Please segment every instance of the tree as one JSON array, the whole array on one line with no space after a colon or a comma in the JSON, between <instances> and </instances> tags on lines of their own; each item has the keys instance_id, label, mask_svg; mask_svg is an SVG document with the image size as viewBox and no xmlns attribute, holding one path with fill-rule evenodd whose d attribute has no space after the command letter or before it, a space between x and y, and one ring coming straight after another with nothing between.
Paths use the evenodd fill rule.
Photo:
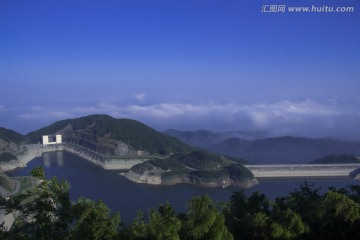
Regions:
<instances>
[{"instance_id":1,"label":"tree","mask_svg":"<svg viewBox=\"0 0 360 240\"><path fill-rule=\"evenodd\" d=\"M315 188L314 184L310 184L306 181L300 185L299 189L296 189L287 196L276 199L276 207L281 210L285 210L290 209L299 214L303 221L307 222L311 229L318 229L321 221L320 210L322 203L322 196L320 193L321 188Z\"/></svg>"},{"instance_id":2,"label":"tree","mask_svg":"<svg viewBox=\"0 0 360 240\"><path fill-rule=\"evenodd\" d=\"M194 197L189 201L188 206L188 211L186 215L183 219L183 223L182 230L183 239L191 239L195 240L199 239L210 240L215 239L224 240L229 239L233 239L232 234L230 233L225 225L225 220L223 215L221 214L212 201L208 196L203 196L199 197Z\"/></svg>"},{"instance_id":3,"label":"tree","mask_svg":"<svg viewBox=\"0 0 360 240\"><path fill-rule=\"evenodd\" d=\"M40 167L37 167L31 170L31 172L30 172L32 176L38 178L42 180L45 180L46 179L45 176L44 170L42 166L38 166Z\"/></svg>"},{"instance_id":4,"label":"tree","mask_svg":"<svg viewBox=\"0 0 360 240\"><path fill-rule=\"evenodd\" d=\"M251 196L247 199L247 203L246 208L248 213L253 214L258 212L262 212L268 215L270 213L269 209L271 204L270 200L263 194L260 194L260 193L256 191L257 192L253 192Z\"/></svg>"},{"instance_id":5,"label":"tree","mask_svg":"<svg viewBox=\"0 0 360 240\"><path fill-rule=\"evenodd\" d=\"M357 203L360 204L360 185L351 185L350 187L349 185L350 193L349 192L348 196Z\"/></svg>"},{"instance_id":6,"label":"tree","mask_svg":"<svg viewBox=\"0 0 360 240\"><path fill-rule=\"evenodd\" d=\"M73 206L74 221L75 221L74 225L71 229L69 236L69 239L87 239L100 240L105 239L111 240L117 237L120 220L119 214L115 214L111 213L110 209L101 200L96 202L88 199L80 198Z\"/></svg>"},{"instance_id":7,"label":"tree","mask_svg":"<svg viewBox=\"0 0 360 240\"><path fill-rule=\"evenodd\" d=\"M180 238L177 232L180 230L181 224L180 220L176 217L175 213L170 204L167 201L164 205L160 205L157 211L153 210L150 211L150 217L149 222L147 228L149 239L158 240L179 240Z\"/></svg>"},{"instance_id":8,"label":"tree","mask_svg":"<svg viewBox=\"0 0 360 240\"><path fill-rule=\"evenodd\" d=\"M226 224L233 235L235 239L240 239L241 236L244 236L245 225L246 223L245 219L247 214L247 197L245 196L243 191L234 192L231 197L230 200L225 206L223 211L225 216L226 222Z\"/></svg>"},{"instance_id":9,"label":"tree","mask_svg":"<svg viewBox=\"0 0 360 240\"><path fill-rule=\"evenodd\" d=\"M233 235L235 239L262 239L263 236L269 236L269 225L270 217L269 219L271 201L263 194L258 193L260 192L254 192L248 199L244 194L244 192L234 192L231 197L229 202L224 209L224 213L226 218L226 224Z\"/></svg>"},{"instance_id":10,"label":"tree","mask_svg":"<svg viewBox=\"0 0 360 240\"><path fill-rule=\"evenodd\" d=\"M341 223L352 224L357 220L360 218L359 207L354 201L345 195L337 192L330 191L325 194L324 202L323 200L323 205L325 212L326 217L333 217L335 218L337 223Z\"/></svg>"},{"instance_id":11,"label":"tree","mask_svg":"<svg viewBox=\"0 0 360 240\"><path fill-rule=\"evenodd\" d=\"M71 204L68 192L69 190L69 184L63 181L59 181L55 178L48 181L45 181L33 189L15 196L8 201L2 201L3 208L5 208L7 213L14 212L16 211L17 215L17 219L12 229L9 233L9 237L14 234L20 239L65 239L68 233L71 222Z\"/></svg>"},{"instance_id":12,"label":"tree","mask_svg":"<svg viewBox=\"0 0 360 240\"><path fill-rule=\"evenodd\" d=\"M69 191L70 185L64 181L59 181L55 178L44 181L34 188L28 191L14 196L7 201L1 197L1 208L5 209L7 213L16 212L17 219L10 232L1 232L5 236L1 239L32 239L41 240L82 239L113 239L117 236L120 219L118 214L112 214L108 208L102 201L94 202L90 200L80 199L73 204L70 202Z\"/></svg>"},{"instance_id":13,"label":"tree","mask_svg":"<svg viewBox=\"0 0 360 240\"><path fill-rule=\"evenodd\" d=\"M143 240L147 239L147 227L144 221L145 217L143 213L144 212L139 211L136 217L130 226L126 227L120 231L120 239L135 240Z\"/></svg>"},{"instance_id":14,"label":"tree","mask_svg":"<svg viewBox=\"0 0 360 240\"><path fill-rule=\"evenodd\" d=\"M355 202L350 198L344 194L338 192L328 191L324 196L322 203L321 213L322 217L321 224L321 228L317 231L314 234L317 239L328 239L326 240L335 239L359 239L360 233L359 227L360 219L359 204Z\"/></svg>"},{"instance_id":15,"label":"tree","mask_svg":"<svg viewBox=\"0 0 360 240\"><path fill-rule=\"evenodd\" d=\"M289 209L285 210L282 210L276 211L274 216L274 220L271 224L271 237L275 239L294 239L302 235L303 234L308 233L310 229L307 225L307 224L303 222L300 215L293 211Z\"/></svg>"},{"instance_id":16,"label":"tree","mask_svg":"<svg viewBox=\"0 0 360 240\"><path fill-rule=\"evenodd\" d=\"M270 218L266 213L262 212L258 212L256 213L251 215L247 218L248 220L247 226L248 232L247 230L247 235L246 237L244 233L245 240L248 236L248 239L258 239L265 240L270 238L270 225L272 220Z\"/></svg>"}]
</instances>

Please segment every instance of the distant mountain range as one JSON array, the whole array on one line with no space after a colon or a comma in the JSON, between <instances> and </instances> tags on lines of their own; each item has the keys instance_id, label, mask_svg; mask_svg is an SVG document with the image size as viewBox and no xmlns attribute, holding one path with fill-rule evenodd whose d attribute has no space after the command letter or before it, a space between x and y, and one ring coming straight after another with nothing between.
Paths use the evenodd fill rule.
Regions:
<instances>
[{"instance_id":1,"label":"distant mountain range","mask_svg":"<svg viewBox=\"0 0 360 240\"><path fill-rule=\"evenodd\" d=\"M186 131L167 130L165 133L177 138L193 146L200 147L206 150L244 160L254 163L263 164L296 163L308 163L316 159L325 157L331 155L347 154L360 155L360 142L352 142L339 140L328 138L313 139L309 138L287 136L271 138L261 138L261 136L266 136L266 132L246 132L243 138L235 136L240 132L228 133L217 133L205 130L193 131L194 132ZM253 137L252 140L249 136Z\"/></svg>"},{"instance_id":2,"label":"distant mountain range","mask_svg":"<svg viewBox=\"0 0 360 240\"><path fill-rule=\"evenodd\" d=\"M249 140L253 140L265 138L269 136L268 132L264 131L241 131L229 132L231 131L223 132L213 132L208 130L186 131L180 131L172 129L167 130L163 132L177 138L182 141L192 146L203 148L205 149L220 142L233 137L243 139Z\"/></svg>"},{"instance_id":3,"label":"distant mountain range","mask_svg":"<svg viewBox=\"0 0 360 240\"><path fill-rule=\"evenodd\" d=\"M316 159L311 162L311 164L324 164L343 163L360 163L360 158L350 154L341 154L339 155L330 155L326 157Z\"/></svg>"},{"instance_id":4,"label":"distant mountain range","mask_svg":"<svg viewBox=\"0 0 360 240\"><path fill-rule=\"evenodd\" d=\"M23 135L8 129L0 128L0 160L8 160L19 154L21 144L40 143L42 135L57 134L63 134L63 141L79 145L107 156L158 156L167 156L177 153L189 153L201 149L253 163L266 164L289 163L308 163L314 160L332 155L350 154L356 156L360 156L360 142L354 142L344 141L328 138L314 139L288 136L270 138L266 131L213 132L208 130L188 131L166 130L165 134L157 131L137 121L129 119L118 119L105 115L91 115L84 117L62 120L28 134Z\"/></svg>"},{"instance_id":5,"label":"distant mountain range","mask_svg":"<svg viewBox=\"0 0 360 240\"><path fill-rule=\"evenodd\" d=\"M105 164L107 158L116 161L123 159L143 160L128 167L124 176L135 182L151 184L170 184L187 183L205 186L233 186L250 187L257 183L251 171L242 165L245 162L264 164L295 163L309 163L315 159L314 163L357 162L360 154L360 143L343 141L327 138L315 139L285 136L270 138L267 132L250 132L243 131L218 133L205 130L201 130L193 132L186 132L171 130L161 133L142 123L131 119L118 119L105 115L90 115L84 117L62 120L25 135L20 134L8 129L0 128L0 162L4 165L19 166L15 163L22 162L25 156L29 156L28 162L42 152L40 144L43 135L61 134L67 150L82 155L89 151L91 156L86 155L90 161L97 161ZM102 160L96 159L99 154ZM93 156L94 150L98 155ZM76 149L80 146L82 150ZM76 147L71 150L71 146Z\"/></svg>"}]
</instances>

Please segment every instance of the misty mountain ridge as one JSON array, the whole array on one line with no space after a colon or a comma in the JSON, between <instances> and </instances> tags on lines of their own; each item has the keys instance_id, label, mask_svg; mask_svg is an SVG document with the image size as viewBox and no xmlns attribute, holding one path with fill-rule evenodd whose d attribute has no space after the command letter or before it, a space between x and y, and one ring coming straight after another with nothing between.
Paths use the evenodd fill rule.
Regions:
<instances>
[{"instance_id":1,"label":"misty mountain ridge","mask_svg":"<svg viewBox=\"0 0 360 240\"><path fill-rule=\"evenodd\" d=\"M63 141L79 145L108 156L139 156L152 155L167 156L179 152L189 152L194 151L194 146L212 152L253 163L266 164L293 163L308 163L316 159L332 155L351 154L355 156L360 156L360 142L343 141L331 138L321 138L317 139L287 136L281 137L269 137L269 133L265 131L212 132L208 130L188 131L168 130L163 134L135 120L127 119L118 119L105 115L92 115L83 117L58 121L41 129L22 135L8 129L0 128L0 153L11 153L16 156L20 150L21 143L40 143L42 135L57 134L63 134ZM8 159L10 154L1 157Z\"/></svg>"},{"instance_id":2,"label":"misty mountain ridge","mask_svg":"<svg viewBox=\"0 0 360 240\"><path fill-rule=\"evenodd\" d=\"M360 157L355 156L350 154L342 154L338 155L330 155L326 157L316 159L310 162L312 164L324 164L343 163L360 163Z\"/></svg>"},{"instance_id":3,"label":"misty mountain ridge","mask_svg":"<svg viewBox=\"0 0 360 240\"><path fill-rule=\"evenodd\" d=\"M267 131L235 131L215 132L208 130L202 129L195 131L180 131L173 129L170 129L163 132L177 138L182 141L188 144L196 147L205 148L205 149L209 146L214 145L220 142L233 137L248 140L253 140L265 138L270 136Z\"/></svg>"},{"instance_id":4,"label":"misty mountain ridge","mask_svg":"<svg viewBox=\"0 0 360 240\"><path fill-rule=\"evenodd\" d=\"M292 164L301 163L308 163L316 159L336 154L347 154L360 155L360 142L344 141L331 138L323 138L315 139L303 137L294 137L290 136L261 138L253 139L245 139L234 136L224 139L220 138L228 134L215 133L206 130L202 130L191 132L190 131L184 132L173 130L165 132L190 145L200 147L206 150L229 156L240 159L244 159L247 161L258 164L283 164L288 163Z\"/></svg>"}]
</instances>

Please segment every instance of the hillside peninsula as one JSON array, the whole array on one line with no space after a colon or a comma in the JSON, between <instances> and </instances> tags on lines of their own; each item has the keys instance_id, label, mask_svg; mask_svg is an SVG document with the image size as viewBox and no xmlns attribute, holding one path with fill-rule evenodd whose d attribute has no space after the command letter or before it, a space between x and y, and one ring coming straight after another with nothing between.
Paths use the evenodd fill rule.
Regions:
<instances>
[{"instance_id":1,"label":"hillside peninsula","mask_svg":"<svg viewBox=\"0 0 360 240\"><path fill-rule=\"evenodd\" d=\"M46 152L59 151L67 151L91 162L105 169L116 169L122 171L121 175L132 181L139 183L163 185L172 185L181 183L194 184L206 187L220 187L235 186L245 188L251 187L257 183L252 173L239 162L223 156L194 148L172 137L159 132L137 121L128 119L116 119L106 115L91 115L84 117L59 121L24 136L8 129L0 128L0 165L1 171L6 171L20 167L24 167L30 161ZM46 145L41 144L42 135L62 135L63 143Z\"/></svg>"}]
</instances>

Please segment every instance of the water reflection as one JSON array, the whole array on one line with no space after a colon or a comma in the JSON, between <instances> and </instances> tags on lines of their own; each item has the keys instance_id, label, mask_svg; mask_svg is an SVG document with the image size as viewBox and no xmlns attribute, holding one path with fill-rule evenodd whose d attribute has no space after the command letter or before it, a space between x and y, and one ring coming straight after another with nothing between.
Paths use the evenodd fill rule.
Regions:
<instances>
[{"instance_id":1,"label":"water reflection","mask_svg":"<svg viewBox=\"0 0 360 240\"><path fill-rule=\"evenodd\" d=\"M51 167L51 155L47 153L43 153L42 155L44 162L45 168L47 168Z\"/></svg>"},{"instance_id":2,"label":"water reflection","mask_svg":"<svg viewBox=\"0 0 360 240\"><path fill-rule=\"evenodd\" d=\"M58 151L56 152L57 154L56 158L57 162L57 166L62 167L64 166L64 158L63 151Z\"/></svg>"},{"instance_id":3,"label":"water reflection","mask_svg":"<svg viewBox=\"0 0 360 240\"><path fill-rule=\"evenodd\" d=\"M45 169L46 168L51 168L52 165L62 168L61 167L65 166L64 165L64 152L62 151L55 151L57 152L47 153L43 153L42 157L43 159Z\"/></svg>"}]
</instances>

